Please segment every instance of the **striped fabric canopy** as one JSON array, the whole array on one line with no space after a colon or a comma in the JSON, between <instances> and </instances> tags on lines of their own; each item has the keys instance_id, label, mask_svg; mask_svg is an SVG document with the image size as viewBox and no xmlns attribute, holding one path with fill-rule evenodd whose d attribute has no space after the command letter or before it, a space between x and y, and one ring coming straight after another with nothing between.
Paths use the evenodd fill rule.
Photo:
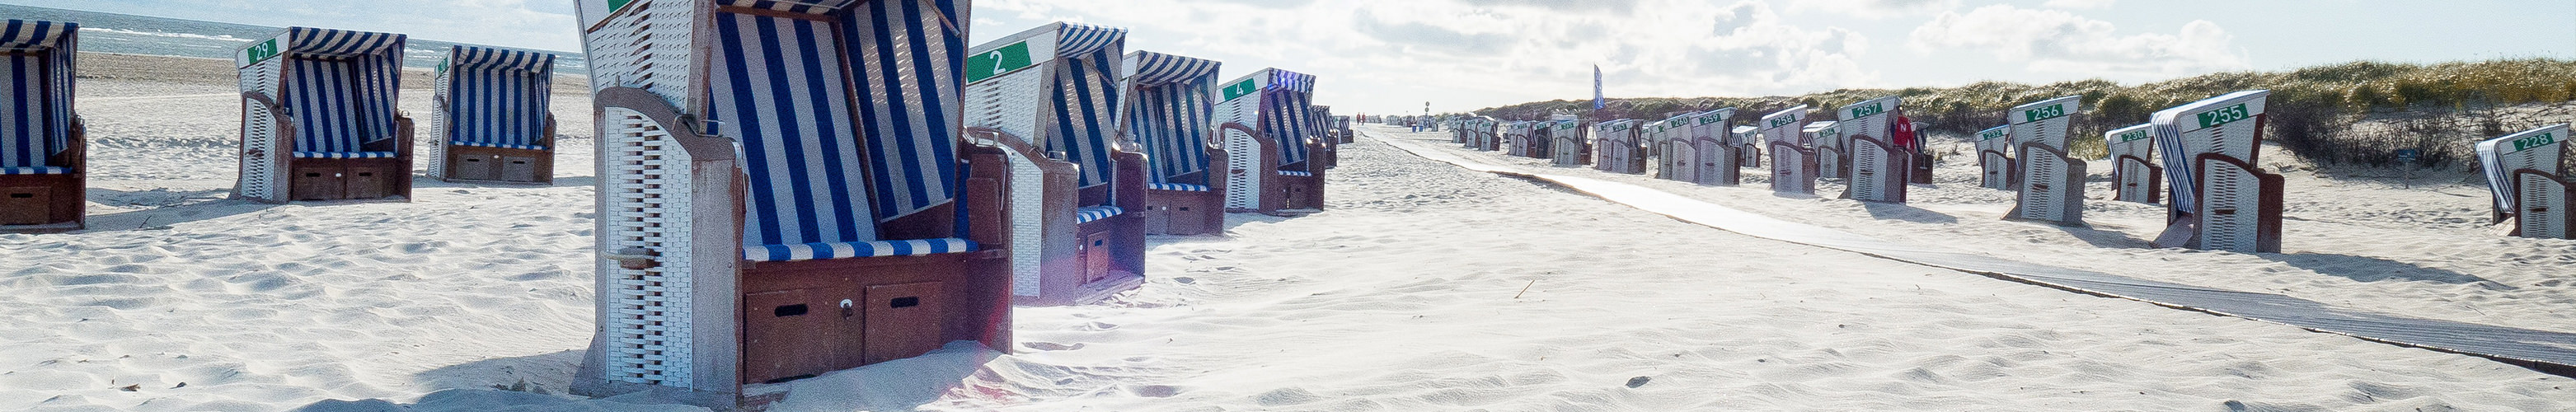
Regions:
<instances>
[{"instance_id":1,"label":"striped fabric canopy","mask_svg":"<svg viewBox=\"0 0 2576 412\"><path fill-rule=\"evenodd\" d=\"M1135 73L1126 80L1135 85L1163 85L1196 81L1213 81L1221 65L1220 62L1151 52L1140 51L1131 53L1127 56L1129 68Z\"/></svg>"},{"instance_id":2,"label":"striped fabric canopy","mask_svg":"<svg viewBox=\"0 0 2576 412\"><path fill-rule=\"evenodd\" d=\"M1129 77L1129 100L1126 128L1132 139L1146 148L1150 164L1148 173L1152 183L1207 184L1207 175L1198 181L1174 182L1173 177L1208 170L1207 142L1214 104L1206 97L1214 91L1220 63L1215 61L1140 51L1127 55L1129 69L1135 74Z\"/></svg>"},{"instance_id":3,"label":"striped fabric canopy","mask_svg":"<svg viewBox=\"0 0 2576 412\"><path fill-rule=\"evenodd\" d=\"M293 27L288 29L292 40L286 52L290 57L315 58L347 58L386 54L390 50L397 58L406 40L406 35L398 34L301 27Z\"/></svg>"},{"instance_id":4,"label":"striped fabric canopy","mask_svg":"<svg viewBox=\"0 0 2576 412\"><path fill-rule=\"evenodd\" d=\"M550 91L554 56L550 54L455 45L439 71L437 100L443 104L441 126L450 144L473 146L543 150L546 114L550 111Z\"/></svg>"},{"instance_id":5,"label":"striped fabric canopy","mask_svg":"<svg viewBox=\"0 0 2576 412\"><path fill-rule=\"evenodd\" d=\"M727 0L719 3L719 5L808 14L822 14L831 12L847 6L855 0Z\"/></svg>"},{"instance_id":6,"label":"striped fabric canopy","mask_svg":"<svg viewBox=\"0 0 2576 412\"><path fill-rule=\"evenodd\" d=\"M1308 160L1305 143L1317 126L1312 111L1311 92L1314 82L1313 76L1271 68L1271 83L1264 88L1262 101L1263 107L1259 119L1261 131L1275 140L1281 153L1280 168L1284 171L1312 171L1320 169L1319 165L1303 164Z\"/></svg>"},{"instance_id":7,"label":"striped fabric canopy","mask_svg":"<svg viewBox=\"0 0 2576 412\"><path fill-rule=\"evenodd\" d=\"M77 24L26 20L0 20L0 49L8 52L0 55L0 92L7 94L0 97L0 169L23 169L32 172L57 173L65 171L47 164L48 157L69 148L69 126L74 112L73 107Z\"/></svg>"},{"instance_id":8,"label":"striped fabric canopy","mask_svg":"<svg viewBox=\"0 0 2576 412\"><path fill-rule=\"evenodd\" d=\"M288 48L279 52L287 58L286 83L278 99L294 117L297 132L296 151L299 156L331 158L386 157L391 155L336 155L343 153L359 153L364 143L394 138L404 35L299 27L288 28Z\"/></svg>"},{"instance_id":9,"label":"striped fabric canopy","mask_svg":"<svg viewBox=\"0 0 2576 412\"><path fill-rule=\"evenodd\" d=\"M1057 71L1055 95L1052 101L1057 121L1054 137L1046 142L1046 150L1064 152L1067 160L1078 164L1078 188L1108 183L1115 165L1112 156L1114 110L1118 107L1117 78L1122 61L1125 30L1065 23L1057 52L1063 66Z\"/></svg>"},{"instance_id":10,"label":"striped fabric canopy","mask_svg":"<svg viewBox=\"0 0 2576 412\"><path fill-rule=\"evenodd\" d=\"M707 117L722 123L717 134L740 142L748 187L744 233L746 246L838 244L878 241L877 224L951 201L957 178L956 158L964 35L949 16L961 16L951 2L876 1L845 12L834 22L751 14L717 12L710 36L717 38L710 60ZM805 40L833 38L837 29L844 42ZM803 259L808 255L783 256L779 259Z\"/></svg>"}]
</instances>

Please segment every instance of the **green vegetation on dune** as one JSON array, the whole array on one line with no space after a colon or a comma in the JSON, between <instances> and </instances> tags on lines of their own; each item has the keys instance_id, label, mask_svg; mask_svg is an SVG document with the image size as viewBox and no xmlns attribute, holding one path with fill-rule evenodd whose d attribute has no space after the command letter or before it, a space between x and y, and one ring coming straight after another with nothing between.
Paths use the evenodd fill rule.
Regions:
<instances>
[{"instance_id":1,"label":"green vegetation on dune","mask_svg":"<svg viewBox=\"0 0 2576 412\"><path fill-rule=\"evenodd\" d=\"M2310 161L2319 163L2387 165L2401 148L2421 151L2421 165L2438 166L2473 163L2470 143L2542 124L2508 124L2499 109L2517 105L2565 103L2576 99L2576 61L2550 58L2431 64L2356 62L2275 72L2228 72L2129 86L2105 80L2085 80L2038 85L1989 81L1948 88L1848 89L1791 97L1735 98L1647 98L1610 100L1597 118L1660 118L1688 111L1738 106L1740 124L1797 103L1825 109L1892 94L1904 96L1909 118L1928 124L1931 133L1961 136L2004 123L2003 113L2012 106L2067 95L2084 95L2084 111L2073 128L2075 137L2097 136L2110 129L2145 123L2154 111L2238 90L2272 89L2267 111L2267 139ZM1535 120L1557 111L1581 111L1590 107L1590 100L1560 100L1482 109L1475 113L1511 120ZM2104 150L2099 139L2078 138L2074 155L2099 157ZM2390 127L2356 128L2364 120L2387 121Z\"/></svg>"}]
</instances>

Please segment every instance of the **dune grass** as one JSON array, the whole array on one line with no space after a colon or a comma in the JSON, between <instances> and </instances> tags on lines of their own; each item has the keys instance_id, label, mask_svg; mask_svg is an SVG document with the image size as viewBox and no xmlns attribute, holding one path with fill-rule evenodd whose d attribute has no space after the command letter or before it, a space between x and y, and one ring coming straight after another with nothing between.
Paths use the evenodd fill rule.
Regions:
<instances>
[{"instance_id":1,"label":"dune grass","mask_svg":"<svg viewBox=\"0 0 2576 412\"><path fill-rule=\"evenodd\" d=\"M1594 118L1661 118L1680 112L1737 106L1740 124L1799 103L1825 110L1889 94L1903 95L1908 117L1928 125L1927 132L1962 136L2004 123L2004 112L2012 106L2061 96L2084 95L2084 109L2073 127L2075 156L2100 157L2105 151L2097 136L2108 130L2144 123L2154 111L2238 90L2270 89L2267 139L2314 163L2389 166L2401 148L2420 151L2419 166L2450 166L2474 162L2470 147L2473 142L2539 125L2507 123L2496 109L2518 105L2564 103L2576 99L2576 60L2514 59L2476 62L2417 64L2363 61L2274 72L2228 72L2129 86L2101 79L2040 84L1988 81L1947 88L1847 89L1790 97L1612 99ZM1475 113L1511 120L1534 120L1557 111L1585 111L1590 100L1557 100L1483 109ZM2394 118L2393 127L2357 131L2356 122L2379 118Z\"/></svg>"}]
</instances>

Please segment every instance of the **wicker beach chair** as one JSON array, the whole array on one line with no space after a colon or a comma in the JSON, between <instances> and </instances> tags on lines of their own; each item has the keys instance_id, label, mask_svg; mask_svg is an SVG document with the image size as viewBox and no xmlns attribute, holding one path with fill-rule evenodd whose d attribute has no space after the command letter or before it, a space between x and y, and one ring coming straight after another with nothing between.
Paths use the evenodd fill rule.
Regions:
<instances>
[{"instance_id":1,"label":"wicker beach chair","mask_svg":"<svg viewBox=\"0 0 2576 412\"><path fill-rule=\"evenodd\" d=\"M1338 153L1339 145L1344 142L1338 130L1333 125L1330 107L1318 105L1312 107L1310 120L1302 124L1313 129L1307 132L1321 142L1324 148L1323 153L1322 167L1326 169L1336 168L1338 164ZM1445 121L1434 121L1428 124L1443 125ZM1435 132L1438 130L1425 130L1425 132Z\"/></svg>"},{"instance_id":2,"label":"wicker beach chair","mask_svg":"<svg viewBox=\"0 0 2576 412\"><path fill-rule=\"evenodd\" d=\"M1653 148L1649 154L1653 159L1655 178L1682 181L1695 181L1693 166L1696 154L1691 145L1690 133L1693 119L1698 112L1688 112L1666 119L1658 121L1650 141Z\"/></svg>"},{"instance_id":3,"label":"wicker beach chair","mask_svg":"<svg viewBox=\"0 0 2576 412\"><path fill-rule=\"evenodd\" d=\"M2069 128L2081 104L2081 96L2066 96L2018 106L2006 112L2012 143L2018 155L2015 165L2019 183L2016 206L2005 214L2004 219L2042 222L2070 226L2083 226L2083 192L2087 171L2087 163L2068 154Z\"/></svg>"},{"instance_id":4,"label":"wicker beach chair","mask_svg":"<svg viewBox=\"0 0 2576 412\"><path fill-rule=\"evenodd\" d=\"M234 196L265 202L356 199L409 198L411 189L413 121L397 107L406 36L399 34L293 27L274 37L249 43L235 53L244 104L240 173Z\"/></svg>"},{"instance_id":5,"label":"wicker beach chair","mask_svg":"<svg viewBox=\"0 0 2576 412\"><path fill-rule=\"evenodd\" d=\"M1737 109L1729 107L1693 114L1687 134L1688 148L1687 181L1705 185L1734 186L1740 183L1739 157L1735 153L1739 148L1734 142L1732 119Z\"/></svg>"},{"instance_id":6,"label":"wicker beach chair","mask_svg":"<svg viewBox=\"0 0 2576 412\"><path fill-rule=\"evenodd\" d=\"M1222 84L1215 111L1228 156L1227 208L1229 212L1245 212L1275 215L1291 215L1320 210L1323 204L1324 167L1322 159L1325 147L1320 136L1314 136L1310 108L1315 76L1272 68L1266 68Z\"/></svg>"},{"instance_id":7,"label":"wicker beach chair","mask_svg":"<svg viewBox=\"0 0 2576 412\"><path fill-rule=\"evenodd\" d=\"M1763 116L1759 121L1759 135L1771 154L1770 169L1770 184L1775 193L1813 194L1815 181L1818 171L1815 156L1802 132L1810 108L1803 104Z\"/></svg>"},{"instance_id":8,"label":"wicker beach chair","mask_svg":"<svg viewBox=\"0 0 2576 412\"><path fill-rule=\"evenodd\" d=\"M550 108L554 55L468 46L453 46L436 71L433 128L439 142L431 145L429 176L449 181L485 181L546 184L552 183L556 122Z\"/></svg>"},{"instance_id":9,"label":"wicker beach chair","mask_svg":"<svg viewBox=\"0 0 2576 412\"><path fill-rule=\"evenodd\" d=\"M1826 120L1809 122L1800 130L1803 141L1807 143L1806 148L1812 152L1817 170L1816 177L1840 179L1844 172L1844 147L1838 121Z\"/></svg>"},{"instance_id":10,"label":"wicker beach chair","mask_svg":"<svg viewBox=\"0 0 2576 412\"><path fill-rule=\"evenodd\" d=\"M76 23L23 20L0 20L0 90L8 94L0 97L0 233L33 233L77 230L85 227L86 183L86 129L75 110L77 36L79 27Z\"/></svg>"},{"instance_id":11,"label":"wicker beach chair","mask_svg":"<svg viewBox=\"0 0 2576 412\"><path fill-rule=\"evenodd\" d=\"M1898 143L1897 136L1904 131L1902 100L1896 96L1887 96L1838 108L1837 134L1842 145L1843 169L1847 184L1842 197L1866 202L1906 203L1915 150Z\"/></svg>"},{"instance_id":12,"label":"wicker beach chair","mask_svg":"<svg viewBox=\"0 0 2576 412\"><path fill-rule=\"evenodd\" d=\"M1641 138L1643 122L1631 119L1620 119L1598 122L1591 127L1591 137L1588 141L1593 153L1591 157L1593 166L1597 170L1613 173L1632 174L1642 174L1646 160L1642 154L1643 148Z\"/></svg>"},{"instance_id":13,"label":"wicker beach chair","mask_svg":"<svg viewBox=\"0 0 2576 412\"><path fill-rule=\"evenodd\" d=\"M1736 146L1737 164L1738 168L1760 168L1761 164L1764 142L1760 127L1751 125L1740 125L1731 129L1732 144Z\"/></svg>"},{"instance_id":14,"label":"wicker beach chair","mask_svg":"<svg viewBox=\"0 0 2576 412\"><path fill-rule=\"evenodd\" d=\"M2105 132L2106 147L2113 165L2112 178L2115 190L2113 200L2151 204L2158 204L2161 200L2163 178L2161 165L2155 162L2155 142L2150 123L2133 126Z\"/></svg>"},{"instance_id":15,"label":"wicker beach chair","mask_svg":"<svg viewBox=\"0 0 2576 412\"><path fill-rule=\"evenodd\" d=\"M2570 125L2556 124L2476 143L2474 147L2491 188L2494 221L2512 220L2507 236L2550 239L2576 239L2576 230L2571 230L2571 222L2576 222L2576 199L2562 162L2570 131Z\"/></svg>"},{"instance_id":16,"label":"wicker beach chair","mask_svg":"<svg viewBox=\"0 0 2576 412\"><path fill-rule=\"evenodd\" d=\"M758 408L775 398L743 395L745 386L785 381L918 355L961 340L1009 351L1012 281L1008 267L1011 200L1003 149L962 144L968 1L586 0L578 4L598 117L598 329L572 389L577 395L602 396L648 391L719 409Z\"/></svg>"},{"instance_id":17,"label":"wicker beach chair","mask_svg":"<svg viewBox=\"0 0 2576 412\"><path fill-rule=\"evenodd\" d=\"M1974 147L1977 151L1981 171L1980 180L1981 187L2003 190L2017 190L2018 175L2015 171L2016 166L2011 155L2012 151L2010 125L1994 127L1980 131L1977 135Z\"/></svg>"},{"instance_id":18,"label":"wicker beach chair","mask_svg":"<svg viewBox=\"0 0 2576 412\"><path fill-rule=\"evenodd\" d=\"M1124 59L1124 29L1052 22L969 49L965 105L968 142L1002 150L1011 180L1011 260L1014 302L1029 305L1067 305L1093 302L1142 284L1148 156L1116 147Z\"/></svg>"},{"instance_id":19,"label":"wicker beach chair","mask_svg":"<svg viewBox=\"0 0 2576 412\"><path fill-rule=\"evenodd\" d=\"M1210 139L1214 130L1212 94L1215 90L1220 62L1152 52L1138 51L1127 54L1125 68L1130 72L1125 81L1126 94L1123 126L1131 139L1145 147L1150 163L1144 211L1146 234L1197 235L1222 233L1224 223L1226 182L1221 173L1229 154Z\"/></svg>"},{"instance_id":20,"label":"wicker beach chair","mask_svg":"<svg viewBox=\"0 0 2576 412\"><path fill-rule=\"evenodd\" d=\"M2169 227L2153 242L2154 246L2256 253L2276 253L2280 251L2284 178L2255 167L2265 121L2264 107L2269 91L2253 90L2232 93L2156 112L2152 122L2169 184L2168 203Z\"/></svg>"}]
</instances>

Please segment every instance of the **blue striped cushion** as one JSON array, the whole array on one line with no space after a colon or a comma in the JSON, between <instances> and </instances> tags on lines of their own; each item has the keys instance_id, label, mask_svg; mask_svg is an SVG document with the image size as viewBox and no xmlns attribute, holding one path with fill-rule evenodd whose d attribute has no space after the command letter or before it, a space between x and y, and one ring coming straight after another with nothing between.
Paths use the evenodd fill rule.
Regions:
<instances>
[{"instance_id":1,"label":"blue striped cushion","mask_svg":"<svg viewBox=\"0 0 2576 412\"><path fill-rule=\"evenodd\" d=\"M757 262L783 262L828 259L866 257L916 256L977 251L979 245L971 240L955 238L940 239L861 242L823 242L788 245L762 245L746 247L743 256L745 260Z\"/></svg>"},{"instance_id":2,"label":"blue striped cushion","mask_svg":"<svg viewBox=\"0 0 2576 412\"><path fill-rule=\"evenodd\" d=\"M1212 189L1208 186L1204 185L1169 183L1149 183L1148 188L1152 190L1184 191L1206 192Z\"/></svg>"},{"instance_id":3,"label":"blue striped cushion","mask_svg":"<svg viewBox=\"0 0 2576 412\"><path fill-rule=\"evenodd\" d=\"M73 65L78 25L60 22L0 19L0 48L19 49L28 54L0 55L0 167L47 167L48 157L67 149L71 111L72 86L74 81Z\"/></svg>"},{"instance_id":4,"label":"blue striped cushion","mask_svg":"<svg viewBox=\"0 0 2576 412\"><path fill-rule=\"evenodd\" d=\"M1086 223L1119 215L1124 213L1123 208L1112 206L1095 206L1093 207L1083 207L1077 209L1077 223Z\"/></svg>"},{"instance_id":5,"label":"blue striped cushion","mask_svg":"<svg viewBox=\"0 0 2576 412\"><path fill-rule=\"evenodd\" d=\"M439 72L441 89L437 91L439 99L446 103L442 126L447 138L461 145L508 148L534 148L535 143L544 139L546 117L548 110L554 55L466 46L455 46Z\"/></svg>"},{"instance_id":6,"label":"blue striped cushion","mask_svg":"<svg viewBox=\"0 0 2576 412\"><path fill-rule=\"evenodd\" d=\"M1219 62L1141 51L1127 55L1127 62L1135 74L1128 79L1132 87L1128 95L1127 129L1132 140L1139 142L1147 150L1148 170L1153 180L1164 180L1177 176L1208 170L1207 143L1214 103L1206 97L1214 91Z\"/></svg>"},{"instance_id":7,"label":"blue striped cushion","mask_svg":"<svg viewBox=\"0 0 2576 412\"><path fill-rule=\"evenodd\" d=\"M66 174L70 174L70 169L62 167L0 167L0 175L43 175Z\"/></svg>"},{"instance_id":8,"label":"blue striped cushion","mask_svg":"<svg viewBox=\"0 0 2576 412\"><path fill-rule=\"evenodd\" d=\"M860 136L880 135L854 130L851 105L854 100L846 91L850 80L842 69L842 43L818 40L832 38L832 25L826 22L749 14L717 13L713 35L722 38L710 59L710 119L723 122L718 134L738 141L748 185L743 240L746 245L836 244L877 240L878 216L870 207Z\"/></svg>"},{"instance_id":9,"label":"blue striped cushion","mask_svg":"<svg viewBox=\"0 0 2576 412\"><path fill-rule=\"evenodd\" d=\"M293 157L302 158L345 159L368 158L394 158L398 154L395 152L318 152L298 151L293 153Z\"/></svg>"},{"instance_id":10,"label":"blue striped cushion","mask_svg":"<svg viewBox=\"0 0 2576 412\"><path fill-rule=\"evenodd\" d=\"M452 145L463 146L480 147L529 150L546 150L544 146L513 144L509 144L461 141L453 141Z\"/></svg>"},{"instance_id":11,"label":"blue striped cushion","mask_svg":"<svg viewBox=\"0 0 2576 412\"><path fill-rule=\"evenodd\" d=\"M1285 176L1312 177L1313 173L1309 172L1297 171L1280 171L1279 174Z\"/></svg>"}]
</instances>

